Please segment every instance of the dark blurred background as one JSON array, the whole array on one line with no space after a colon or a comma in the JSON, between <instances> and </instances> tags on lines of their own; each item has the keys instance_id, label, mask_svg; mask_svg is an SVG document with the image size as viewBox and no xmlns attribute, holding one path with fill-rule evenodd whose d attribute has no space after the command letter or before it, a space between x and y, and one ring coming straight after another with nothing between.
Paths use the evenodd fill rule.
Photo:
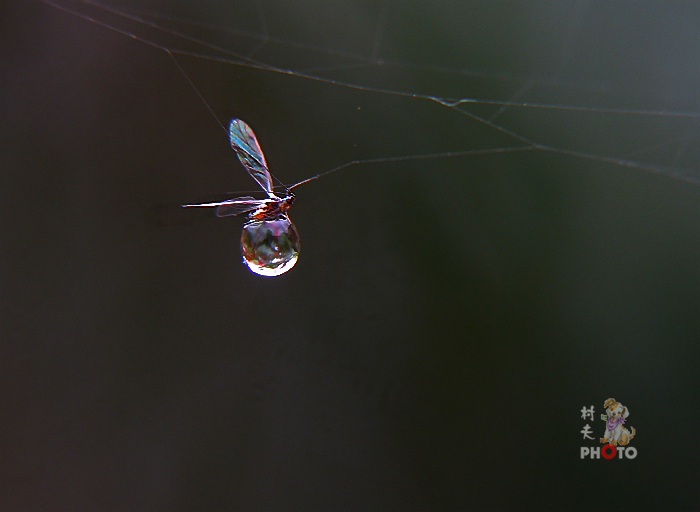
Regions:
<instances>
[{"instance_id":1,"label":"dark blurred background","mask_svg":"<svg viewBox=\"0 0 700 512\"><path fill-rule=\"evenodd\" d=\"M137 37L131 37L39 1L10 0L0 6L0 244L0 507L3 511L188 510L562 510L698 510L700 502L699 252L700 210L697 97L700 84L700 6L657 2L465 1L148 1L109 5L139 15L139 21L75 1L59 4ZM291 215L301 234L302 252L296 268L276 279L254 275L240 262L240 218L216 219L210 210L181 210L180 203L213 200L256 189L230 149L225 133L167 54L146 41L169 48L222 123L239 116L254 128L273 173L288 184L352 161L526 145L509 130L553 149L359 164L301 186ZM612 396L629 408L638 456L632 460L580 460L580 446L601 446L603 402ZM507 107L469 102L454 108L400 91L444 99L470 98L544 103L555 108ZM595 406L595 421L581 419L583 407ZM591 424L594 440L583 440L583 425Z\"/></svg>"}]
</instances>

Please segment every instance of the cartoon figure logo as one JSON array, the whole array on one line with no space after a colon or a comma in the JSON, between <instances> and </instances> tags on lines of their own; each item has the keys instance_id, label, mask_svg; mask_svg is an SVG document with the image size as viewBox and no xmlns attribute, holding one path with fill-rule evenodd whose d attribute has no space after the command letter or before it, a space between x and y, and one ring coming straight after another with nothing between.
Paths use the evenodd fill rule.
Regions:
<instances>
[{"instance_id":1,"label":"cartoon figure logo","mask_svg":"<svg viewBox=\"0 0 700 512\"><path fill-rule=\"evenodd\" d=\"M608 443L613 446L619 445L623 446L628 444L631 439L635 436L635 429L631 426L631 433L623 425L629 415L629 410L613 398L609 398L603 405L607 408L606 412L607 416L606 427L604 437L600 439L600 443Z\"/></svg>"}]
</instances>

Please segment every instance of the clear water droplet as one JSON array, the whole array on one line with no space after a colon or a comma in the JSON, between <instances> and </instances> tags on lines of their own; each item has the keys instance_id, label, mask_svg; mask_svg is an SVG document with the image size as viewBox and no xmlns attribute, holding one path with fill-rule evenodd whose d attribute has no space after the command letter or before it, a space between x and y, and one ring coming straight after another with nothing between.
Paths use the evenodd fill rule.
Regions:
<instances>
[{"instance_id":1,"label":"clear water droplet","mask_svg":"<svg viewBox=\"0 0 700 512\"><path fill-rule=\"evenodd\" d=\"M296 228L287 215L281 215L277 217L251 220L244 224L241 239L241 246L244 262L252 272L265 276L276 276L286 272L294 266L298 258L300 247L300 239Z\"/></svg>"}]
</instances>

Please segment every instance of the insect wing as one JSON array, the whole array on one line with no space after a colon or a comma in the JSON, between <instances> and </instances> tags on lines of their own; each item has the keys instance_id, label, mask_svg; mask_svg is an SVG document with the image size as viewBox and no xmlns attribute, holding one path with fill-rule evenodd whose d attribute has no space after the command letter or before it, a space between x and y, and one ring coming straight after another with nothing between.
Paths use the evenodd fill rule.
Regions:
<instances>
[{"instance_id":1,"label":"insect wing","mask_svg":"<svg viewBox=\"0 0 700 512\"><path fill-rule=\"evenodd\" d=\"M256 209L266 201L254 199L256 200L248 201L230 202L217 206L216 213L217 217L234 216L242 214Z\"/></svg>"},{"instance_id":2,"label":"insect wing","mask_svg":"<svg viewBox=\"0 0 700 512\"><path fill-rule=\"evenodd\" d=\"M272 181L264 156L257 140L252 130L246 123L239 119L234 119L230 122L229 131L230 141L231 145L236 152L240 161L250 174L270 197L274 197L272 186Z\"/></svg>"},{"instance_id":3,"label":"insect wing","mask_svg":"<svg viewBox=\"0 0 700 512\"><path fill-rule=\"evenodd\" d=\"M219 217L235 215L239 215L255 209L264 204L266 200L256 199L250 196L246 196L227 200L226 201L209 203L183 205L183 207L217 207L216 214Z\"/></svg>"}]
</instances>

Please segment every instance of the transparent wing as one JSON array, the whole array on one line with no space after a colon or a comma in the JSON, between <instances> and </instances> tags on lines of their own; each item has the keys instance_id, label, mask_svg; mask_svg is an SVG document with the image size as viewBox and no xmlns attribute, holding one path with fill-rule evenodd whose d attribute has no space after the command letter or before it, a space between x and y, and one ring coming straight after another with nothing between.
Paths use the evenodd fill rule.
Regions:
<instances>
[{"instance_id":1,"label":"transparent wing","mask_svg":"<svg viewBox=\"0 0 700 512\"><path fill-rule=\"evenodd\" d=\"M240 161L248 171L251 176L258 182L263 189L270 197L274 197L272 186L272 181L264 156L256 138L252 130L246 123L239 119L232 119L229 126L229 133L231 146L235 150Z\"/></svg>"},{"instance_id":2,"label":"transparent wing","mask_svg":"<svg viewBox=\"0 0 700 512\"><path fill-rule=\"evenodd\" d=\"M232 216L238 215L254 210L263 203L257 199L255 202L243 203L232 203L221 205L217 207L216 212L217 217Z\"/></svg>"},{"instance_id":3,"label":"transparent wing","mask_svg":"<svg viewBox=\"0 0 700 512\"><path fill-rule=\"evenodd\" d=\"M265 200L256 199L250 196L246 196L227 200L226 201L209 203L195 204L191 204L181 205L184 207L217 207L216 214L219 217L235 215L239 215L254 210L266 202Z\"/></svg>"}]
</instances>

